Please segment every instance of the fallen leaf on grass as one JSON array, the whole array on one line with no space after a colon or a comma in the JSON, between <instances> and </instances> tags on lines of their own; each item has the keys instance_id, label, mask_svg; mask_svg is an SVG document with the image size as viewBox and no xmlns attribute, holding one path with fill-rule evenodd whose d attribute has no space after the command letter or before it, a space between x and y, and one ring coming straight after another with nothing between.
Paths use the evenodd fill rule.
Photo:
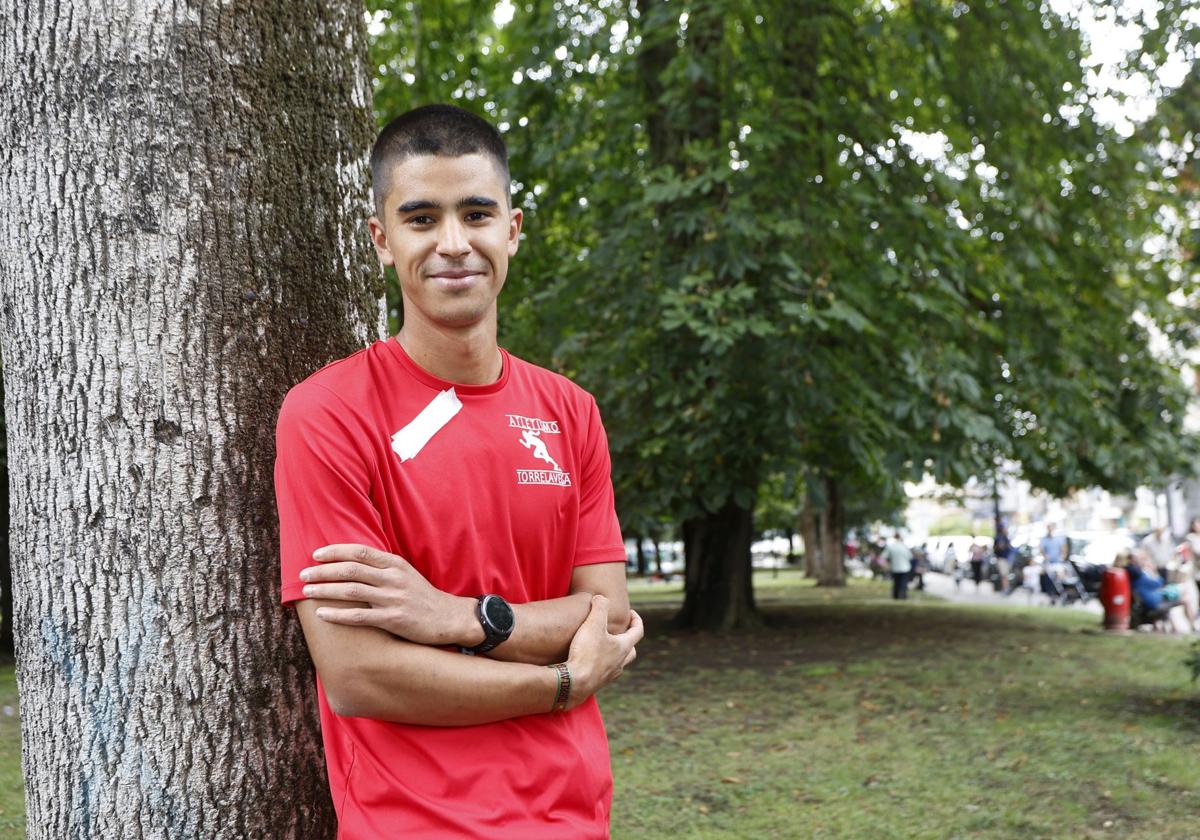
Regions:
<instances>
[{"instance_id":1,"label":"fallen leaf on grass","mask_svg":"<svg viewBox=\"0 0 1200 840\"><path fill-rule=\"evenodd\" d=\"M722 783L731 784L743 784L744 780L738 777L734 776L726 776L721 779Z\"/></svg>"}]
</instances>

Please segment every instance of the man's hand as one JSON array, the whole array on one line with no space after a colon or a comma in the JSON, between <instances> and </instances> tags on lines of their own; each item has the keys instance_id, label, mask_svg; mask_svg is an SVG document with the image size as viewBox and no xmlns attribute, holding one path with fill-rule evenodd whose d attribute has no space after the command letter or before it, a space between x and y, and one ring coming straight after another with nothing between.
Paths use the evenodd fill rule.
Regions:
<instances>
[{"instance_id":1,"label":"man's hand","mask_svg":"<svg viewBox=\"0 0 1200 840\"><path fill-rule=\"evenodd\" d=\"M369 606L323 607L316 611L317 617L327 622L347 625L376 627L413 642L430 645L473 644L482 641L482 629L473 614L475 600L449 594L435 588L405 558L362 545L350 544L335 544L318 549L312 557L323 565L304 569L299 577L306 582L303 592L307 598L351 602ZM471 641L472 633L480 638Z\"/></svg>"},{"instance_id":2,"label":"man's hand","mask_svg":"<svg viewBox=\"0 0 1200 840\"><path fill-rule=\"evenodd\" d=\"M629 627L620 634L610 634L607 625L608 599L601 595L593 595L590 612L571 642L567 662L572 678L572 686L569 707L577 706L606 685L616 680L627 666L636 658L636 645L644 636L644 627L641 617L631 609Z\"/></svg>"}]
</instances>

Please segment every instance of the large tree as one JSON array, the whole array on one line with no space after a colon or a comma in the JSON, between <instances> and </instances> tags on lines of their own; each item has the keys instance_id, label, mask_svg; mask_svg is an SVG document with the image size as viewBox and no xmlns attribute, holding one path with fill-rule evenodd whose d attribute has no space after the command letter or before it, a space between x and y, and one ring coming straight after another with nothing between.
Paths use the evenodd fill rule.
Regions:
<instances>
[{"instance_id":1,"label":"large tree","mask_svg":"<svg viewBox=\"0 0 1200 840\"><path fill-rule=\"evenodd\" d=\"M365 154L373 137L362 6L354 0L243 3L132 0L118 4L0 1L0 125L0 320L12 497L12 550L28 825L30 838L311 838L332 836L334 826L320 747L313 678L296 620L279 606L277 543L272 487L275 415L286 389L320 365L354 350L382 332L381 279L362 224L369 211Z\"/></svg>"},{"instance_id":2,"label":"large tree","mask_svg":"<svg viewBox=\"0 0 1200 840\"><path fill-rule=\"evenodd\" d=\"M508 344L575 376L596 393L608 424L620 507L681 522L689 558L684 622L718 628L754 619L748 572L751 514L760 480L776 471L800 471L825 524L822 581L841 583L841 530L857 511L879 510L900 497L901 481L928 472L952 484L989 471L998 458L1021 462L1035 484L1057 492L1092 483L1118 488L1163 476L1188 460L1194 448L1180 430L1184 400L1173 350L1151 350L1156 328L1176 338L1194 317L1171 304L1173 257L1151 246L1165 231L1157 149L1098 120L1086 40L1076 19L1045 6L1009 1L887 3L715 0L537 0L519 5L503 28L466 1L447 4L453 21L420 46L407 42L412 5L372 0L386 22L377 45L380 94L461 99L506 129L530 239L504 306ZM1161 66L1168 42L1184 49L1191 38L1180 5L1168 4L1125 62L1129 74Z\"/></svg>"}]
</instances>

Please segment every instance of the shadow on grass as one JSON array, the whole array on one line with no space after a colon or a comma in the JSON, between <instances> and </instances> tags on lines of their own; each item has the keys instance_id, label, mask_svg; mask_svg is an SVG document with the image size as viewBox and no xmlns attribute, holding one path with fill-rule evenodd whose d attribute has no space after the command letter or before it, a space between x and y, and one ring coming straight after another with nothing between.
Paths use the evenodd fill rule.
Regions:
<instances>
[{"instance_id":1,"label":"shadow on grass","mask_svg":"<svg viewBox=\"0 0 1200 840\"><path fill-rule=\"evenodd\" d=\"M635 605L646 623L646 640L639 648L639 660L634 670L649 669L665 673L699 669L748 668L771 672L783 666L826 662L840 664L884 655L889 658L925 657L936 648L952 644L958 656L987 655L1000 632L1009 640L1025 635L1041 637L1076 636L1088 629L1073 615L1064 623L1046 623L1044 616L1017 611L983 610L932 602L897 604L885 600L858 603L848 600L827 604L767 604L761 607L763 626L720 634L676 628L672 623L678 606L669 604Z\"/></svg>"}]
</instances>

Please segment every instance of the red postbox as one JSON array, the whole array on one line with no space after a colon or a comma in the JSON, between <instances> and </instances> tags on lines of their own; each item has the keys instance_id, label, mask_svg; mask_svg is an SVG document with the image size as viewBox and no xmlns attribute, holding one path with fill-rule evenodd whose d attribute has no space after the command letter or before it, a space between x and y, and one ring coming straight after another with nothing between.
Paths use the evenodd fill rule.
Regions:
<instances>
[{"instance_id":1,"label":"red postbox","mask_svg":"<svg viewBox=\"0 0 1200 840\"><path fill-rule=\"evenodd\" d=\"M1116 631L1127 631L1129 627L1131 594L1128 574L1124 568L1108 567L1103 574L1100 587L1100 599L1104 609L1103 625L1105 630Z\"/></svg>"}]
</instances>

